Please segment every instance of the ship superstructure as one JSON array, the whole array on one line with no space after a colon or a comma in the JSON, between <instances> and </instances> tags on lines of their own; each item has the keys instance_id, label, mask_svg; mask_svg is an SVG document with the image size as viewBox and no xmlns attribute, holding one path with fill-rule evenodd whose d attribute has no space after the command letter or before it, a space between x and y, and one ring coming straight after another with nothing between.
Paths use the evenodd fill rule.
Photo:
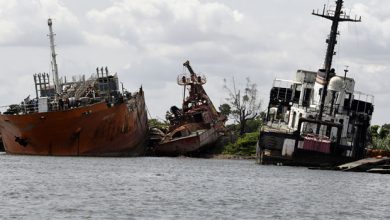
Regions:
<instances>
[{"instance_id":1,"label":"ship superstructure","mask_svg":"<svg viewBox=\"0 0 390 220\"><path fill-rule=\"evenodd\" d=\"M258 161L263 164L272 163L278 163L304 165L333 165L362 158L368 141L368 130L374 108L374 97L370 95L355 90L355 80L348 77L348 69L344 69L344 73L337 75L332 65L332 61L335 54L335 45L337 44L338 26L340 22L360 22L361 18L351 18L343 9L343 0L337 0L335 10L328 10L324 7L322 13L313 10L313 15L322 17L332 21L331 31L329 37L326 41L328 45L325 59L324 66L316 72L303 70L298 70L294 80L275 79L270 94L270 99L267 112L266 125L261 133L257 151Z\"/></svg>"}]
</instances>

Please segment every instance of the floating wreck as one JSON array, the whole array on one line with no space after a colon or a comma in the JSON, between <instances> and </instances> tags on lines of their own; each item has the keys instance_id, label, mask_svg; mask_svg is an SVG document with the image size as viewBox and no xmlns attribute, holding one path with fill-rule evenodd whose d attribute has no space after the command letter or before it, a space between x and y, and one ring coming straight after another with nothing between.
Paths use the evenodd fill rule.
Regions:
<instances>
[{"instance_id":1,"label":"floating wreck","mask_svg":"<svg viewBox=\"0 0 390 220\"><path fill-rule=\"evenodd\" d=\"M110 74L107 68L98 68L96 74L87 79L83 75L79 80L74 79L68 83L66 79L59 79L54 44L54 36L52 28L52 19L48 21L52 60L53 84L51 83L49 73L40 73L34 75L36 97L32 99L28 97L20 104L9 106L7 110L0 115L0 131L6 153L14 154L70 156L111 156L122 155L135 156L143 154L145 147L144 143L147 138L147 116L145 108L144 95L142 88L137 92L133 93L128 92L122 87L120 88L117 74Z\"/></svg>"},{"instance_id":2,"label":"floating wreck","mask_svg":"<svg viewBox=\"0 0 390 220\"><path fill-rule=\"evenodd\" d=\"M178 84L184 87L183 101L181 109L173 105L167 113L166 117L170 124L167 132L165 133L160 132L160 138L154 149L154 153L159 156L167 156L190 155L198 153L206 147L215 143L225 130L224 124L227 119L225 116L220 114L216 109L203 87L206 82L206 78L195 74L188 60L183 65L190 71L190 77L184 74L178 76L177 81ZM186 98L186 92L187 88L189 92L188 96Z\"/></svg>"},{"instance_id":3,"label":"floating wreck","mask_svg":"<svg viewBox=\"0 0 390 220\"><path fill-rule=\"evenodd\" d=\"M363 158L365 154L365 149L368 143L368 130L374 108L374 96L355 91L355 80L347 76L348 69L345 70L343 75L337 75L332 66L332 59L335 54L334 50L337 43L338 28L339 22L361 22L360 18L351 18L343 9L343 0L336 0L336 9L327 11L324 6L323 12L313 11L313 15L322 17L332 21L331 31L329 37L326 41L328 45L323 68L315 72L303 70L298 70L295 76L295 80L287 80L275 79L270 94L270 98L265 126L261 132L257 148L257 162L263 164L274 164L316 166L334 166Z\"/></svg>"}]
</instances>

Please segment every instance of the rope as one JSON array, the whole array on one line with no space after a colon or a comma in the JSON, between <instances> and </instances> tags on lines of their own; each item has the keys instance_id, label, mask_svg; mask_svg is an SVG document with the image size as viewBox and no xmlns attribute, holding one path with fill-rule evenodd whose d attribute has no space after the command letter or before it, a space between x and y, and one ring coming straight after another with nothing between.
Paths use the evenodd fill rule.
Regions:
<instances>
[{"instance_id":1,"label":"rope","mask_svg":"<svg viewBox=\"0 0 390 220\"><path fill-rule=\"evenodd\" d=\"M146 103L145 102L145 107L147 112L150 119L154 119L153 118L151 115Z\"/></svg>"}]
</instances>

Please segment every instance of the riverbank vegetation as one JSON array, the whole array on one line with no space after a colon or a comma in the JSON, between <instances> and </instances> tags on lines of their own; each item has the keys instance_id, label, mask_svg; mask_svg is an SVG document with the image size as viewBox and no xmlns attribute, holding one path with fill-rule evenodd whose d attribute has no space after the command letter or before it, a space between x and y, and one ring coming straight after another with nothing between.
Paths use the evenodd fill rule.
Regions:
<instances>
[{"instance_id":1,"label":"riverbank vegetation","mask_svg":"<svg viewBox=\"0 0 390 220\"><path fill-rule=\"evenodd\" d=\"M149 119L148 122L149 127L152 128L157 128L163 131L167 130L169 126L169 125L168 121L164 121L156 119Z\"/></svg>"},{"instance_id":2,"label":"riverbank vegetation","mask_svg":"<svg viewBox=\"0 0 390 220\"><path fill-rule=\"evenodd\" d=\"M224 88L227 92L228 96L226 99L226 103L222 104L219 108L220 112L228 117L233 123L227 126L227 133L230 137L230 142L226 143L223 149L222 154L248 157L255 156L256 150L256 145L262 123L262 119L264 115L261 111L261 102L258 97L257 85L248 78L247 77L245 86L242 90L238 88L233 77L230 84L225 80Z\"/></svg>"},{"instance_id":3,"label":"riverbank vegetation","mask_svg":"<svg viewBox=\"0 0 390 220\"><path fill-rule=\"evenodd\" d=\"M225 146L223 151L222 153L226 155L249 156L254 156L256 152L256 145L259 134L258 132L253 132L251 133L247 133L239 137L236 141L229 143Z\"/></svg>"},{"instance_id":4,"label":"riverbank vegetation","mask_svg":"<svg viewBox=\"0 0 390 220\"><path fill-rule=\"evenodd\" d=\"M390 124L385 124L381 126L377 125L375 125L371 126L370 131L372 140L371 143L371 148L374 149L381 150L390 151Z\"/></svg>"}]
</instances>

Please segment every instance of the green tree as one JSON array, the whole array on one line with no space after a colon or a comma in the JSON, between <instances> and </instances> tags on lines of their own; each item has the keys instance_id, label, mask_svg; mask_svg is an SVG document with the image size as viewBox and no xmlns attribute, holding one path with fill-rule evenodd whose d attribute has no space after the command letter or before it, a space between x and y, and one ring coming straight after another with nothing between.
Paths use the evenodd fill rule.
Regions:
<instances>
[{"instance_id":1,"label":"green tree","mask_svg":"<svg viewBox=\"0 0 390 220\"><path fill-rule=\"evenodd\" d=\"M227 90L228 94L227 100L228 104L231 108L231 112L230 114L231 118L235 120L235 122L239 124L239 130L240 136L244 134L246 130L247 122L254 119L258 116L260 112L261 104L260 100L258 100L258 94L257 85L251 82L250 78L246 78L246 87L242 90L237 88L233 77L230 87L228 84L226 79L224 79L225 84L223 89Z\"/></svg>"},{"instance_id":2,"label":"green tree","mask_svg":"<svg viewBox=\"0 0 390 220\"><path fill-rule=\"evenodd\" d=\"M379 125L372 125L370 128L370 132L373 138L379 137L378 136L378 131L380 127Z\"/></svg>"},{"instance_id":3,"label":"green tree","mask_svg":"<svg viewBox=\"0 0 390 220\"><path fill-rule=\"evenodd\" d=\"M380 127L381 126L375 125L371 126L370 130L372 137L372 146L374 149L389 150L390 150L390 124L384 124L384 125Z\"/></svg>"},{"instance_id":4,"label":"green tree","mask_svg":"<svg viewBox=\"0 0 390 220\"><path fill-rule=\"evenodd\" d=\"M383 126L382 126L379 132L379 138L381 139L385 139L388 135L389 137L390 130L387 128Z\"/></svg>"},{"instance_id":5,"label":"green tree","mask_svg":"<svg viewBox=\"0 0 390 220\"><path fill-rule=\"evenodd\" d=\"M251 120L249 120L246 122L246 126L245 133L258 132L261 127L263 123L261 122L263 122L260 116L257 116L257 117Z\"/></svg>"},{"instance_id":6,"label":"green tree","mask_svg":"<svg viewBox=\"0 0 390 220\"><path fill-rule=\"evenodd\" d=\"M224 115L228 117L231 113L231 108L229 104L225 103L219 106L219 110L222 115Z\"/></svg>"},{"instance_id":7,"label":"green tree","mask_svg":"<svg viewBox=\"0 0 390 220\"><path fill-rule=\"evenodd\" d=\"M156 119L149 119L148 122L149 127L154 128L159 128L161 130L166 128L169 127L169 123L165 122L167 121L163 121Z\"/></svg>"},{"instance_id":8,"label":"green tree","mask_svg":"<svg viewBox=\"0 0 390 220\"><path fill-rule=\"evenodd\" d=\"M390 130L390 124L385 124L381 126L383 127L381 128L384 128L388 130Z\"/></svg>"}]
</instances>

